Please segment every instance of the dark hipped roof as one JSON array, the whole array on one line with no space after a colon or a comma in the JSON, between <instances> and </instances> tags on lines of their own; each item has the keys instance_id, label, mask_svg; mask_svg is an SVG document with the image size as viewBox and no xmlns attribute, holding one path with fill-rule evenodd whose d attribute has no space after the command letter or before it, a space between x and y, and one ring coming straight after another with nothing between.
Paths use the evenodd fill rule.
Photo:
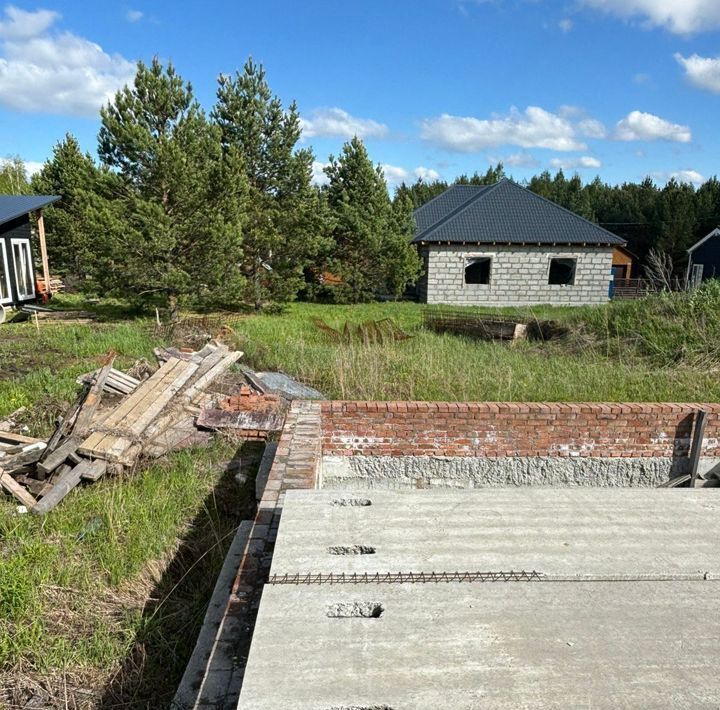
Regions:
<instances>
[{"instance_id":1,"label":"dark hipped roof","mask_svg":"<svg viewBox=\"0 0 720 710\"><path fill-rule=\"evenodd\" d=\"M60 199L60 196L44 195L0 195L0 224L10 221L25 214L39 209Z\"/></svg>"},{"instance_id":2,"label":"dark hipped roof","mask_svg":"<svg viewBox=\"0 0 720 710\"><path fill-rule=\"evenodd\" d=\"M456 185L415 211L416 229L414 243L439 243L554 244L625 245L625 240L593 223L509 180L505 179L489 187Z\"/></svg>"}]
</instances>

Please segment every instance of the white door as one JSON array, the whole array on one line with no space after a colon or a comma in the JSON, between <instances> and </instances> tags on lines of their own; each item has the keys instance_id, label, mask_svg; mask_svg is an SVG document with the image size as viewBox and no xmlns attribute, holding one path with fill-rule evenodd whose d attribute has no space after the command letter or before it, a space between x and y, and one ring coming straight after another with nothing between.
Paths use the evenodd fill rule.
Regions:
<instances>
[{"instance_id":1,"label":"white door","mask_svg":"<svg viewBox=\"0 0 720 710\"><path fill-rule=\"evenodd\" d=\"M11 242L15 275L15 280L18 297L18 300L29 300L35 298L35 282L34 271L29 240L17 239L12 239Z\"/></svg>"},{"instance_id":2,"label":"white door","mask_svg":"<svg viewBox=\"0 0 720 710\"><path fill-rule=\"evenodd\" d=\"M5 241L0 238L0 304L12 302L9 266L7 251Z\"/></svg>"}]
</instances>

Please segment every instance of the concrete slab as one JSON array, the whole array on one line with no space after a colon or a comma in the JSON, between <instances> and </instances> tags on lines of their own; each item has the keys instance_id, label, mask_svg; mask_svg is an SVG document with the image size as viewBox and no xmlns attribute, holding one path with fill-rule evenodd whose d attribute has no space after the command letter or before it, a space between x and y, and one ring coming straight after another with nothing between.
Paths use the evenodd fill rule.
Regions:
<instances>
[{"instance_id":1,"label":"concrete slab","mask_svg":"<svg viewBox=\"0 0 720 710\"><path fill-rule=\"evenodd\" d=\"M538 571L551 578L622 579L720 579L720 536L716 534L720 517L720 489L682 489L516 488L511 489L346 492L293 490L287 492L271 570L276 575L317 572L336 573L495 571ZM371 505L337 505L337 501L356 502L365 498Z\"/></svg>"},{"instance_id":2,"label":"concrete slab","mask_svg":"<svg viewBox=\"0 0 720 710\"><path fill-rule=\"evenodd\" d=\"M716 708L720 706L720 618L716 582L521 582L517 583L372 585L268 586L264 591L239 704L241 710L344 710L357 709L410 710L518 708L591 708L595 710L625 708ZM329 618L328 611L345 602L350 609L357 601L383 605L380 618Z\"/></svg>"}]
</instances>

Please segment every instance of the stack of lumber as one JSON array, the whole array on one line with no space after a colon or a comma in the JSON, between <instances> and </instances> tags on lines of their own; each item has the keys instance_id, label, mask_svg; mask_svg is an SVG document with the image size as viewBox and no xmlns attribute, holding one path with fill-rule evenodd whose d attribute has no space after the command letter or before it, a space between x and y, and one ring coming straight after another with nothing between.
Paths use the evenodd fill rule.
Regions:
<instances>
[{"instance_id":1,"label":"stack of lumber","mask_svg":"<svg viewBox=\"0 0 720 710\"><path fill-rule=\"evenodd\" d=\"M107 378L104 383L102 391L113 394L121 394L126 395L131 393L140 385L141 381L132 376L114 368L111 368ZM79 384L91 384L98 376L100 371L98 370L78 377L76 381Z\"/></svg>"},{"instance_id":2,"label":"stack of lumber","mask_svg":"<svg viewBox=\"0 0 720 710\"><path fill-rule=\"evenodd\" d=\"M174 354L173 349L163 349L159 368L145 381L136 381L129 393L113 406L101 407L103 392L118 393L128 382L128 376L112 367L115 357L108 357L102 368L89 375L77 400L65 415L47 442L4 431L0 432L0 486L25 507L39 514L48 512L82 481L95 481L106 474L134 468L141 456L158 457L180 446L208 439L211 434L197 430L197 417L202 407L218 399L210 391L211 386L243 355L219 343L210 343L198 352Z\"/></svg>"}]
</instances>

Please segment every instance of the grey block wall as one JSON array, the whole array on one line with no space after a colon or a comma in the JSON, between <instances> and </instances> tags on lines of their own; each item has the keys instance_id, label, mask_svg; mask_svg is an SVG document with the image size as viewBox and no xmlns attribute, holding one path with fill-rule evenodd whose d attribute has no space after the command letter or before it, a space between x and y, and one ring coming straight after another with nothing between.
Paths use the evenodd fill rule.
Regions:
<instances>
[{"instance_id":1,"label":"grey block wall","mask_svg":"<svg viewBox=\"0 0 720 710\"><path fill-rule=\"evenodd\" d=\"M430 304L513 306L540 304L586 305L607 303L612 261L612 247L575 247L570 248L537 246L430 245L427 249L427 272L420 292L422 300ZM547 284L550 258L577 258L575 285L560 286ZM464 284L464 269L469 259L477 257L492 257L490 284Z\"/></svg>"}]
</instances>

